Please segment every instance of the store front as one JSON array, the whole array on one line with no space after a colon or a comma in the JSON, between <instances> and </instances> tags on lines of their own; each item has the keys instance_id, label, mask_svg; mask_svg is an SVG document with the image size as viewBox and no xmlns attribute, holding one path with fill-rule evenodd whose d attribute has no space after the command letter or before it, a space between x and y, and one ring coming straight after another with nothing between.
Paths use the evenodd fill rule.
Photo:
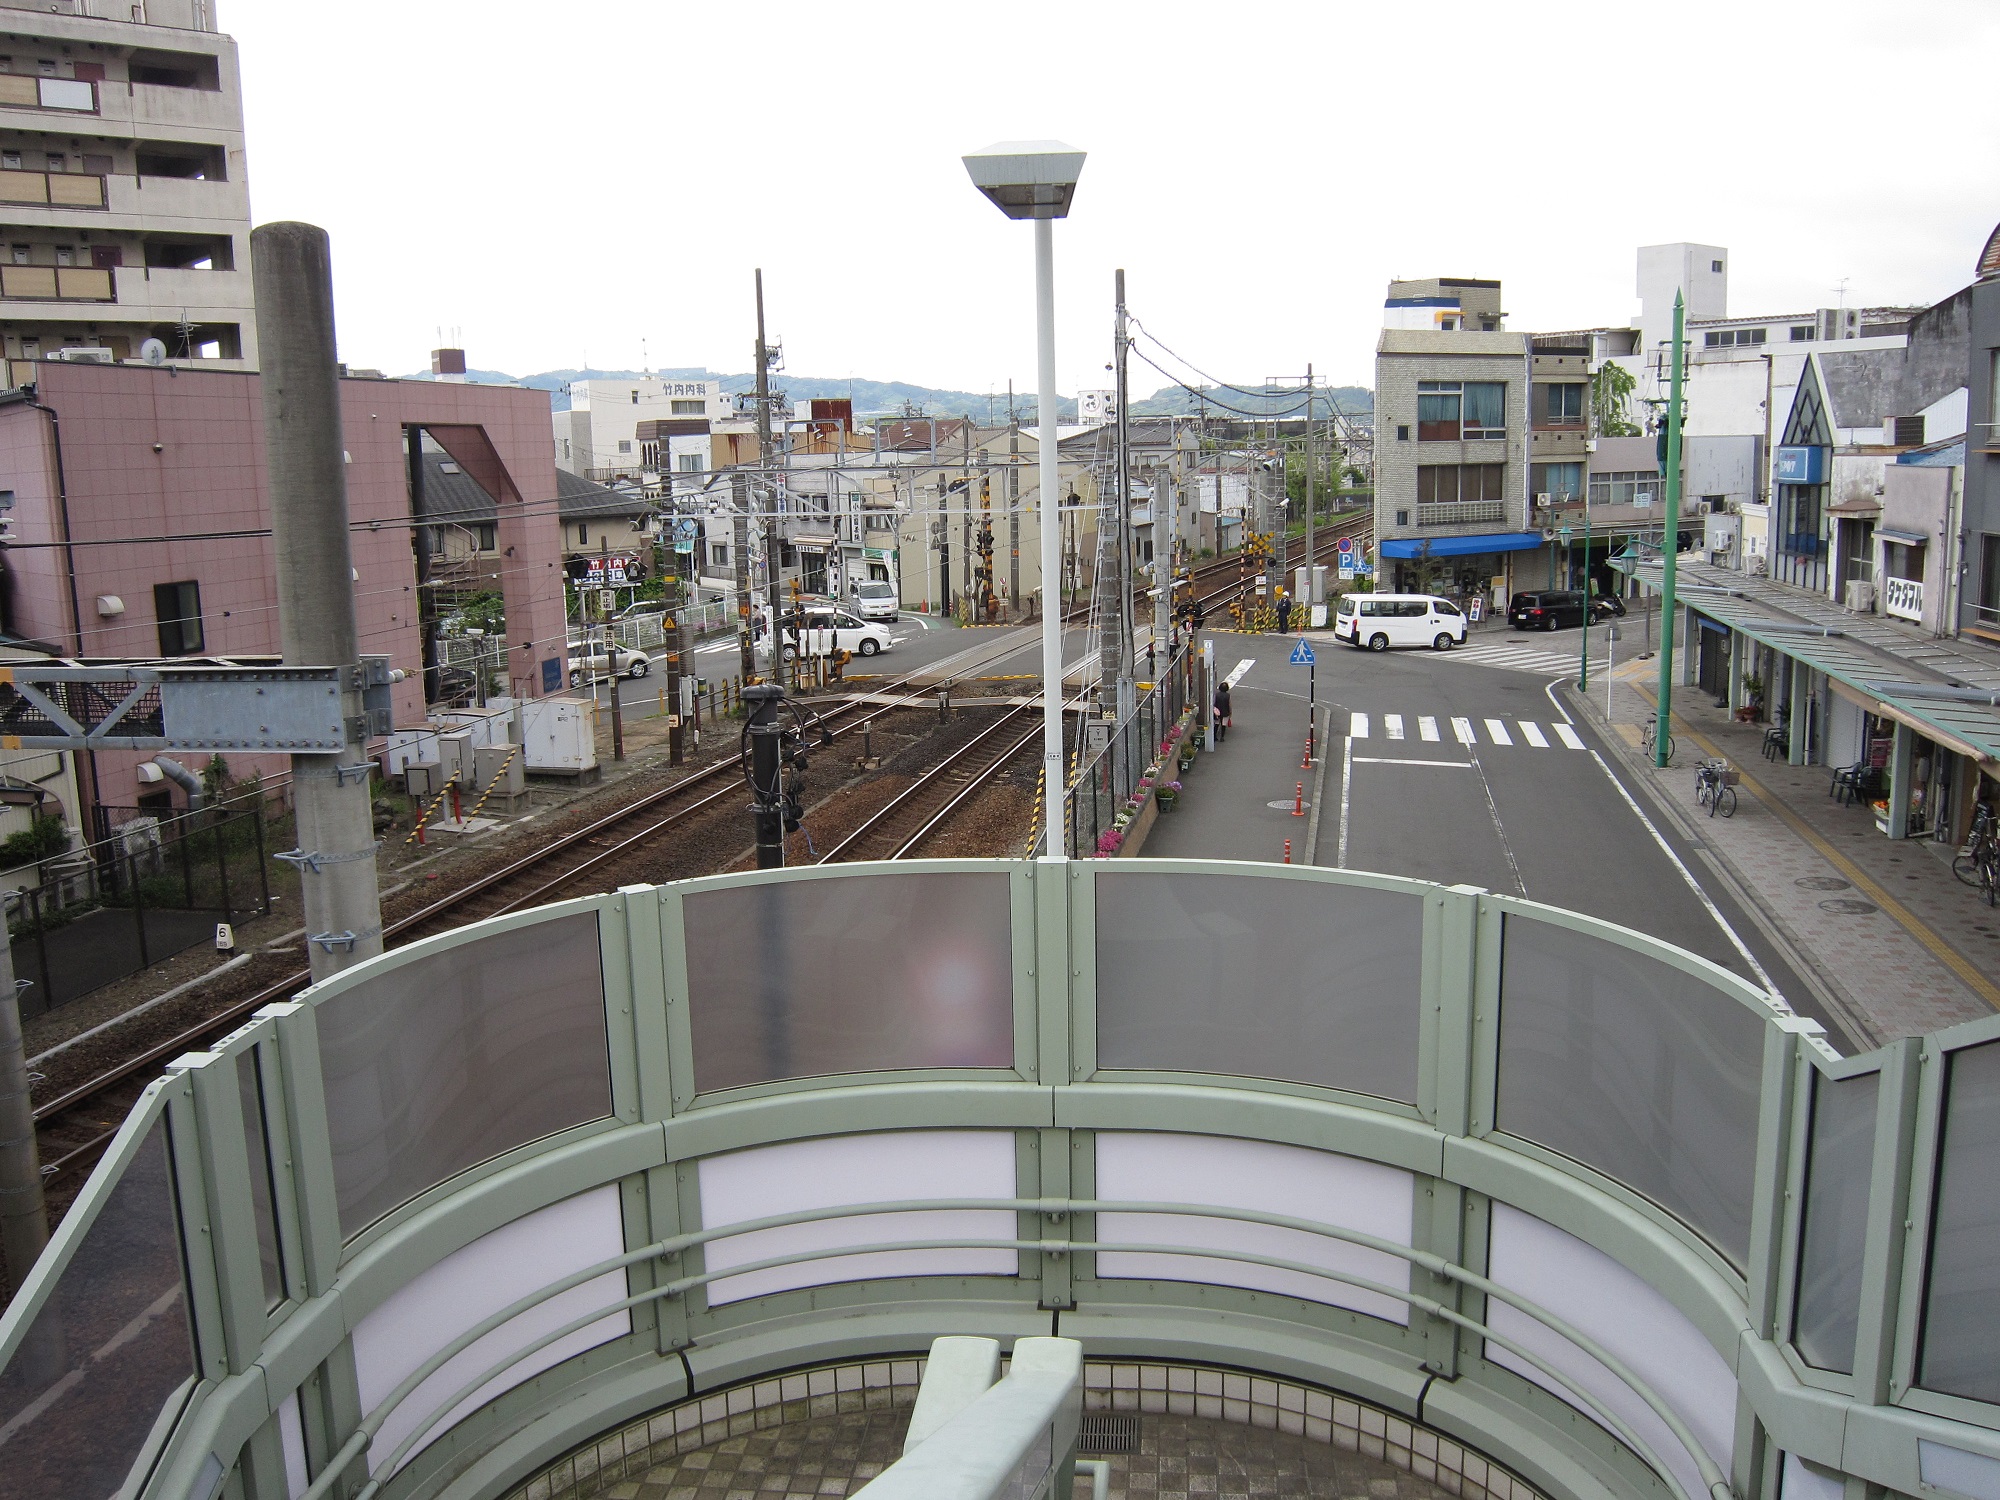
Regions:
<instances>
[{"instance_id":1,"label":"store front","mask_svg":"<svg viewBox=\"0 0 2000 1500\"><path fill-rule=\"evenodd\" d=\"M1531 562L1529 555L1545 546L1543 535L1537 531L1428 538L1393 538L1380 543L1380 556L1388 566L1388 592L1431 593L1452 599L1465 609L1477 598L1483 609L1503 616L1512 590L1543 586L1532 577L1517 581L1512 569Z\"/></svg>"}]
</instances>

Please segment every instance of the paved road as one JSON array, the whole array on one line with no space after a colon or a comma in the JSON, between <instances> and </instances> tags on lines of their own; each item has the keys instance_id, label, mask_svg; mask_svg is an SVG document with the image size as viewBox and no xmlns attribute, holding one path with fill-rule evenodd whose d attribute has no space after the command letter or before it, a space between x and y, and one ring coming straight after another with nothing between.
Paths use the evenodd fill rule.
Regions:
<instances>
[{"instance_id":1,"label":"paved road","mask_svg":"<svg viewBox=\"0 0 2000 1500\"><path fill-rule=\"evenodd\" d=\"M1479 660L1491 651L1363 653L1331 642L1316 643L1316 695L1325 728L1323 795L1313 862L1481 886L1605 918L1679 944L1755 981L1767 978L1797 1008L1844 1036L1750 916L1720 886L1641 795L1623 784L1616 759L1587 726L1573 723L1547 690L1558 676L1574 673L1575 631L1535 639L1564 670L1534 673ZM1310 818L1291 815L1292 798L1302 777L1310 797L1316 773L1300 769L1307 715L1307 669L1286 665L1290 640L1221 635L1216 655L1223 668L1251 662L1233 695L1237 728L1218 755L1227 785L1201 767L1182 810L1160 823L1146 853L1276 860L1287 837L1302 863Z\"/></svg>"}]
</instances>

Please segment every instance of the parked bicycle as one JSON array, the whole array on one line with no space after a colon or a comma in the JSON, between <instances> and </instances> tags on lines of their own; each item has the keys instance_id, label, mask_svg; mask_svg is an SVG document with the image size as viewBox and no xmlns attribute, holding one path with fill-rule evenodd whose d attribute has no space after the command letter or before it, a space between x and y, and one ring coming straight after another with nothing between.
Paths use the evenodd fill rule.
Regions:
<instances>
[{"instance_id":1,"label":"parked bicycle","mask_svg":"<svg viewBox=\"0 0 2000 1500\"><path fill-rule=\"evenodd\" d=\"M1725 759L1704 759L1697 766L1696 790L1698 803L1706 807L1711 818L1719 811L1725 817L1733 817L1737 804L1736 782L1739 774L1731 769Z\"/></svg>"},{"instance_id":2,"label":"parked bicycle","mask_svg":"<svg viewBox=\"0 0 2000 1500\"><path fill-rule=\"evenodd\" d=\"M1991 804L1983 802L1977 804L1967 844L1953 862L1953 872L1963 881L1981 890L1989 905L2000 905L2000 823Z\"/></svg>"},{"instance_id":3,"label":"parked bicycle","mask_svg":"<svg viewBox=\"0 0 2000 1500\"><path fill-rule=\"evenodd\" d=\"M1642 750L1648 759L1654 758L1656 742L1657 722L1654 717L1647 717L1641 724L1641 740ZM1670 766L1673 762L1675 753L1675 744L1670 732L1666 738L1665 763Z\"/></svg>"}]
</instances>

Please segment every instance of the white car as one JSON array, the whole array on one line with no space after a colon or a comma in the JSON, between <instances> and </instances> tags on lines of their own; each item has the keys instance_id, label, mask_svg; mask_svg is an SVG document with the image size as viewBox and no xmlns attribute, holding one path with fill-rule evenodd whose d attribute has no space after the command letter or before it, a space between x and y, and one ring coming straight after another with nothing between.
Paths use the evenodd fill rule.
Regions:
<instances>
[{"instance_id":1,"label":"white car","mask_svg":"<svg viewBox=\"0 0 2000 1500\"><path fill-rule=\"evenodd\" d=\"M633 678L645 677L650 672L650 659L644 651L612 644L607 655L607 643L570 641L566 648L569 664L569 680L572 687L615 674Z\"/></svg>"},{"instance_id":2,"label":"white car","mask_svg":"<svg viewBox=\"0 0 2000 1500\"><path fill-rule=\"evenodd\" d=\"M802 645L808 656L830 655L834 650L843 650L865 658L892 649L893 639L887 628L881 624L865 620L843 609L822 606L808 608L797 615L787 614L784 629L783 660L789 662L797 659Z\"/></svg>"},{"instance_id":3,"label":"white car","mask_svg":"<svg viewBox=\"0 0 2000 1500\"><path fill-rule=\"evenodd\" d=\"M1466 619L1454 603L1435 596L1414 594L1350 593L1340 596L1334 624L1335 637L1355 647L1384 652L1392 646L1426 646L1445 652L1466 639Z\"/></svg>"},{"instance_id":4,"label":"white car","mask_svg":"<svg viewBox=\"0 0 2000 1500\"><path fill-rule=\"evenodd\" d=\"M894 622L899 618L900 605L897 586L885 581L863 581L854 586L852 603L854 611L864 620L879 620Z\"/></svg>"}]
</instances>

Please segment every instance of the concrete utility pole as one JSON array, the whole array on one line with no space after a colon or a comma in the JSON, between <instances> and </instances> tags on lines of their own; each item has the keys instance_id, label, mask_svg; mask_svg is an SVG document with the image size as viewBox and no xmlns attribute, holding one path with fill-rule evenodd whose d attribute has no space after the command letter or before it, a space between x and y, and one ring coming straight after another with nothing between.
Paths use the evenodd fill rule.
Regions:
<instances>
[{"instance_id":1,"label":"concrete utility pole","mask_svg":"<svg viewBox=\"0 0 2000 1500\"><path fill-rule=\"evenodd\" d=\"M283 659L288 665L358 666L358 637L354 606L328 235L315 225L282 221L251 232L253 284L262 367L262 392ZM359 679L342 694L348 744L338 754L293 755L293 779L309 965L317 981L384 951Z\"/></svg>"},{"instance_id":2,"label":"concrete utility pole","mask_svg":"<svg viewBox=\"0 0 2000 1500\"><path fill-rule=\"evenodd\" d=\"M747 687L756 677L754 637L754 604L749 566L749 521L750 491L747 477L739 471L732 476L733 521L732 540L739 621L740 675L742 684Z\"/></svg>"},{"instance_id":3,"label":"concrete utility pole","mask_svg":"<svg viewBox=\"0 0 2000 1500\"><path fill-rule=\"evenodd\" d=\"M1131 464L1128 416L1128 333L1124 270L1115 272L1116 322L1115 397L1116 404L1117 526L1120 644L1119 711L1121 718L1135 706L1133 681L1136 652L1136 619L1133 582L1137 566L1131 526Z\"/></svg>"},{"instance_id":4,"label":"concrete utility pole","mask_svg":"<svg viewBox=\"0 0 2000 1500\"><path fill-rule=\"evenodd\" d=\"M1009 616L1021 609L1020 529L1019 486L1020 427L1015 405L1013 386L1010 378L1008 391L1009 427L1009 464L1007 474L1007 496L1010 569L1009 578Z\"/></svg>"},{"instance_id":5,"label":"concrete utility pole","mask_svg":"<svg viewBox=\"0 0 2000 1500\"><path fill-rule=\"evenodd\" d=\"M770 681L782 682L781 599L779 514L780 498L778 486L771 476L772 426L770 414L769 361L766 340L761 267L755 273L757 335L755 347L755 367L759 472L771 500L765 523L765 556L768 608L771 616Z\"/></svg>"},{"instance_id":6,"label":"concrete utility pole","mask_svg":"<svg viewBox=\"0 0 2000 1500\"><path fill-rule=\"evenodd\" d=\"M0 1262L11 1290L17 1292L49 1238L17 992L11 954L4 930L0 930Z\"/></svg>"},{"instance_id":7,"label":"concrete utility pole","mask_svg":"<svg viewBox=\"0 0 2000 1500\"><path fill-rule=\"evenodd\" d=\"M1124 718L1131 697L1130 638L1126 576L1130 562L1126 530L1127 498L1129 494L1125 421L1123 409L1126 336L1123 270L1115 272L1114 362L1115 380L1114 452L1108 497L1100 491L1098 557L1103 575L1096 580L1095 592L1100 601L1100 712L1115 721Z\"/></svg>"},{"instance_id":8,"label":"concrete utility pole","mask_svg":"<svg viewBox=\"0 0 2000 1500\"><path fill-rule=\"evenodd\" d=\"M599 632L604 651L610 691L614 762L624 761L624 744L622 724L622 705L619 691L620 679L615 652L615 642L608 614L603 605L603 592L608 591L611 574L608 536L601 536L600 547L602 583L599 594L600 625Z\"/></svg>"},{"instance_id":9,"label":"concrete utility pole","mask_svg":"<svg viewBox=\"0 0 2000 1500\"><path fill-rule=\"evenodd\" d=\"M1307 626L1313 623L1312 608L1322 602L1316 560L1315 486L1316 444L1313 422L1315 386L1311 362L1306 367L1307 400L1306 410L1304 501L1305 509L1305 562L1307 581L1306 597L1293 602L1305 611Z\"/></svg>"}]
</instances>

